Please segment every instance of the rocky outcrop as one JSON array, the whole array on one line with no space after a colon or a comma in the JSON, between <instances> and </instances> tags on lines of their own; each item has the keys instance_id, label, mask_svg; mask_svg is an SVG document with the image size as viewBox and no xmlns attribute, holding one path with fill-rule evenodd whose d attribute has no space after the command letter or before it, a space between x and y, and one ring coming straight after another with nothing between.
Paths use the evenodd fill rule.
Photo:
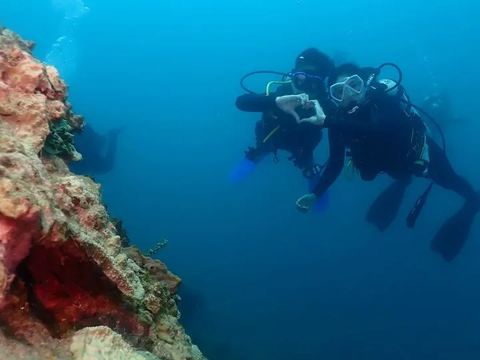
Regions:
<instances>
[{"instance_id":1,"label":"rocky outcrop","mask_svg":"<svg viewBox=\"0 0 480 360\"><path fill-rule=\"evenodd\" d=\"M81 131L83 124L83 117L73 114L71 105L66 102L67 87L55 69L34 59L31 53L32 43L23 41L9 30L0 29L0 320L3 329L0 333L0 352L5 355L4 359L147 359L182 360L203 358L177 321L179 315L175 300L180 279L168 271L162 262L145 257L137 248L122 248L122 241L101 200L99 186L92 179L71 174L65 162L82 158L74 149L73 130Z\"/></svg>"}]
</instances>

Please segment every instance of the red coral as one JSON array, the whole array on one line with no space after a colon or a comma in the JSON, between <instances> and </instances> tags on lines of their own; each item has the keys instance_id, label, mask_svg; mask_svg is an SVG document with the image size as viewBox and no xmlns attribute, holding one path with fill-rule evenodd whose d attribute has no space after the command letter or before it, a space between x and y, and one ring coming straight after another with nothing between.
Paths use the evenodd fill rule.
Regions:
<instances>
[{"instance_id":1,"label":"red coral","mask_svg":"<svg viewBox=\"0 0 480 360\"><path fill-rule=\"evenodd\" d=\"M15 203L17 204L5 202L3 206L10 211L10 215L15 217L10 217L0 214L0 308L3 307L4 297L10 283L14 278L15 271L18 265L28 254L33 241L39 238L41 233L41 227L39 221L39 213L32 210L28 205L23 202Z\"/></svg>"},{"instance_id":2,"label":"red coral","mask_svg":"<svg viewBox=\"0 0 480 360\"><path fill-rule=\"evenodd\" d=\"M90 260L82 249L76 245L74 241L70 241L48 245L35 245L32 249L26 264L30 278L28 281L33 290L34 295L50 318L55 320L50 326L56 329L60 334L72 328L80 328L86 325L106 325L114 329L120 329L138 336L148 335L148 326L138 320L132 312L125 308L120 292L103 273L100 267Z\"/></svg>"},{"instance_id":3,"label":"red coral","mask_svg":"<svg viewBox=\"0 0 480 360\"><path fill-rule=\"evenodd\" d=\"M27 217L16 219L8 218L4 216L0 215L0 241L2 245L3 264L10 273L14 272L17 266L28 254L33 238L40 236L41 228L37 220L38 218L38 214L34 214Z\"/></svg>"}]
</instances>

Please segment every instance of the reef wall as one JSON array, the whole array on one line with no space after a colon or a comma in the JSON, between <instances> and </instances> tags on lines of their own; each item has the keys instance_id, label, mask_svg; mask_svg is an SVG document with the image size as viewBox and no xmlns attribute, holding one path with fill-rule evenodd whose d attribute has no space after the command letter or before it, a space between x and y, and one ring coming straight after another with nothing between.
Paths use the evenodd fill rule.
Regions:
<instances>
[{"instance_id":1,"label":"reef wall","mask_svg":"<svg viewBox=\"0 0 480 360\"><path fill-rule=\"evenodd\" d=\"M72 175L65 162L78 160L82 157L74 148L74 130L81 131L84 118L72 113L72 107L67 101L67 87L54 67L44 65L32 56L33 43L24 41L8 29L0 28L0 352L2 360L19 359L43 360L48 359L153 359L176 360L205 359L178 322L179 314L176 303L179 278L171 273L162 262L146 257L135 247L122 248L122 241L102 202L98 185L91 178Z\"/></svg>"}]
</instances>

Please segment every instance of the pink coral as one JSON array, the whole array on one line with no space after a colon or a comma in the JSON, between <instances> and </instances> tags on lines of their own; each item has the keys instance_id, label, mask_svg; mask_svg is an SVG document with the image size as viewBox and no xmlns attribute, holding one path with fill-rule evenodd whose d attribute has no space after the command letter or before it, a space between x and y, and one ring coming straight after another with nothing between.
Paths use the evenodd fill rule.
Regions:
<instances>
[{"instance_id":1,"label":"pink coral","mask_svg":"<svg viewBox=\"0 0 480 360\"><path fill-rule=\"evenodd\" d=\"M49 132L49 121L62 117L65 113L65 105L62 101L66 96L67 87L64 82L60 79L57 71L35 60L32 55L15 44L5 40L0 46L0 112L5 123L9 125L18 137L25 140L24 144L28 144L36 152L40 151Z\"/></svg>"}]
</instances>

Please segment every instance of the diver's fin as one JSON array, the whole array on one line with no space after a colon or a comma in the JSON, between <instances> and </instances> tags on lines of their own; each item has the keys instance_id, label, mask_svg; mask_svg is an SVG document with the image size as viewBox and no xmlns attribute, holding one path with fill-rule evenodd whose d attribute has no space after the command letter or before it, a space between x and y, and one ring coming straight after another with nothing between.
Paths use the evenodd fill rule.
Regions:
<instances>
[{"instance_id":1,"label":"diver's fin","mask_svg":"<svg viewBox=\"0 0 480 360\"><path fill-rule=\"evenodd\" d=\"M377 227L379 231L383 232L386 231L397 215L399 209L406 189L410 182L406 181L396 180L379 195L368 210L366 217L366 221Z\"/></svg>"},{"instance_id":2,"label":"diver's fin","mask_svg":"<svg viewBox=\"0 0 480 360\"><path fill-rule=\"evenodd\" d=\"M246 157L231 171L229 177L232 182L237 183L242 181L253 172L258 164L262 161L266 154L262 154L257 157L255 161L253 161Z\"/></svg>"},{"instance_id":3,"label":"diver's fin","mask_svg":"<svg viewBox=\"0 0 480 360\"><path fill-rule=\"evenodd\" d=\"M476 209L466 206L465 206L444 223L431 242L431 247L432 251L439 253L445 261L450 262L458 255L466 242L475 217L477 213Z\"/></svg>"}]
</instances>

